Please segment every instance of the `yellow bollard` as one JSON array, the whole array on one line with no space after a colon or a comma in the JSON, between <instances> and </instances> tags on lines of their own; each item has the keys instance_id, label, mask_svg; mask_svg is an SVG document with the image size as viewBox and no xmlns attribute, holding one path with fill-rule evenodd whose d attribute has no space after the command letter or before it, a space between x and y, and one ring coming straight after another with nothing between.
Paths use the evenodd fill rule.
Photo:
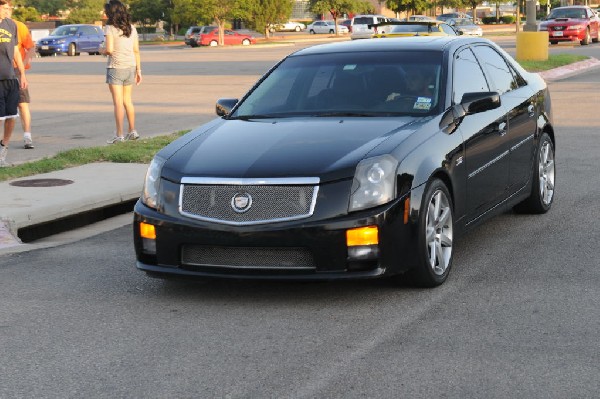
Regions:
<instances>
[{"instance_id":1,"label":"yellow bollard","mask_svg":"<svg viewBox=\"0 0 600 399\"><path fill-rule=\"evenodd\" d=\"M548 60L549 36L547 31L536 32L524 31L517 33L516 44L516 57L517 61L544 61Z\"/></svg>"}]
</instances>

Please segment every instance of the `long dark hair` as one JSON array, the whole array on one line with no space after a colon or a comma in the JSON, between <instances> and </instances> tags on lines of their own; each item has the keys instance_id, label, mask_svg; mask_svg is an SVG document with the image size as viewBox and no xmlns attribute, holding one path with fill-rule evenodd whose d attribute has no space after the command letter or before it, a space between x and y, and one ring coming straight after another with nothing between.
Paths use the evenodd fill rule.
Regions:
<instances>
[{"instance_id":1,"label":"long dark hair","mask_svg":"<svg viewBox=\"0 0 600 399\"><path fill-rule=\"evenodd\" d=\"M132 30L131 25L131 17L125 5L121 1L117 0L111 0L104 5L104 10L107 17L108 18L107 23L108 25L112 25L119 29L123 32L123 36L130 37Z\"/></svg>"}]
</instances>

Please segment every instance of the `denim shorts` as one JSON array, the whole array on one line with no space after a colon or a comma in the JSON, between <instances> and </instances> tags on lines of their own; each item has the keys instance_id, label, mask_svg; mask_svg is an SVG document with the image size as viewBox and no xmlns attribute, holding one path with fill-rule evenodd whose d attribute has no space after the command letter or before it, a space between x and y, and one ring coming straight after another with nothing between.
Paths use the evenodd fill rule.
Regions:
<instances>
[{"instance_id":1,"label":"denim shorts","mask_svg":"<svg viewBox=\"0 0 600 399\"><path fill-rule=\"evenodd\" d=\"M125 86L132 85L135 83L136 70L135 66L130 68L121 69L111 68L107 68L106 79L106 83L112 85L121 85Z\"/></svg>"}]
</instances>

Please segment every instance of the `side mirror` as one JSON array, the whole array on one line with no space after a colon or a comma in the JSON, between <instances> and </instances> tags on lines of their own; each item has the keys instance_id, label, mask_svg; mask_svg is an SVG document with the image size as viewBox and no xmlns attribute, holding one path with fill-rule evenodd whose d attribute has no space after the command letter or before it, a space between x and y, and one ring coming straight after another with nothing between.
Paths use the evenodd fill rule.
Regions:
<instances>
[{"instance_id":1,"label":"side mirror","mask_svg":"<svg viewBox=\"0 0 600 399\"><path fill-rule=\"evenodd\" d=\"M463 96L460 104L456 104L445 111L440 121L440 129L449 134L454 132L466 115L474 114L494 109L500 107L500 95L496 92L473 92L469 93L465 93Z\"/></svg>"},{"instance_id":2,"label":"side mirror","mask_svg":"<svg viewBox=\"0 0 600 399\"><path fill-rule=\"evenodd\" d=\"M494 109L500 107L500 96L498 92L474 92L470 93L465 93L462 98L461 103L467 115L468 114L473 114L482 112Z\"/></svg>"},{"instance_id":3,"label":"side mirror","mask_svg":"<svg viewBox=\"0 0 600 399\"><path fill-rule=\"evenodd\" d=\"M219 116L226 116L230 114L232 110L238 102L239 101L238 99L226 98L221 98L223 99L218 99L216 103L216 114Z\"/></svg>"}]
</instances>

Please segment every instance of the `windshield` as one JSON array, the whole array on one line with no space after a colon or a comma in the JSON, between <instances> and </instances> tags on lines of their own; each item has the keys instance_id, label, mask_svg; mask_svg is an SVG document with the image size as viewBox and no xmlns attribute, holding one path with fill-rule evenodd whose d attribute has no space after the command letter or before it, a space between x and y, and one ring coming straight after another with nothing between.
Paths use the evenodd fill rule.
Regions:
<instances>
[{"instance_id":1,"label":"windshield","mask_svg":"<svg viewBox=\"0 0 600 399\"><path fill-rule=\"evenodd\" d=\"M581 19L585 19L586 17L585 9L581 8L571 8L567 9L554 9L548 17L548 19L567 18Z\"/></svg>"},{"instance_id":2,"label":"windshield","mask_svg":"<svg viewBox=\"0 0 600 399\"><path fill-rule=\"evenodd\" d=\"M391 28L390 33L413 33L417 32L421 33L426 33L434 31L439 31L439 29L436 25L420 24L406 24L404 25L396 25Z\"/></svg>"},{"instance_id":3,"label":"windshield","mask_svg":"<svg viewBox=\"0 0 600 399\"><path fill-rule=\"evenodd\" d=\"M397 52L366 52L322 54L289 57L268 75L239 105L231 116L233 118L251 118L288 117L305 115L314 116L384 116L433 114L438 111L439 98L443 90L441 82L441 54L436 52L395 51Z\"/></svg>"},{"instance_id":4,"label":"windshield","mask_svg":"<svg viewBox=\"0 0 600 399\"><path fill-rule=\"evenodd\" d=\"M51 36L72 36L76 35L78 31L78 27L74 26L65 26L67 25L56 28L50 35Z\"/></svg>"}]
</instances>

